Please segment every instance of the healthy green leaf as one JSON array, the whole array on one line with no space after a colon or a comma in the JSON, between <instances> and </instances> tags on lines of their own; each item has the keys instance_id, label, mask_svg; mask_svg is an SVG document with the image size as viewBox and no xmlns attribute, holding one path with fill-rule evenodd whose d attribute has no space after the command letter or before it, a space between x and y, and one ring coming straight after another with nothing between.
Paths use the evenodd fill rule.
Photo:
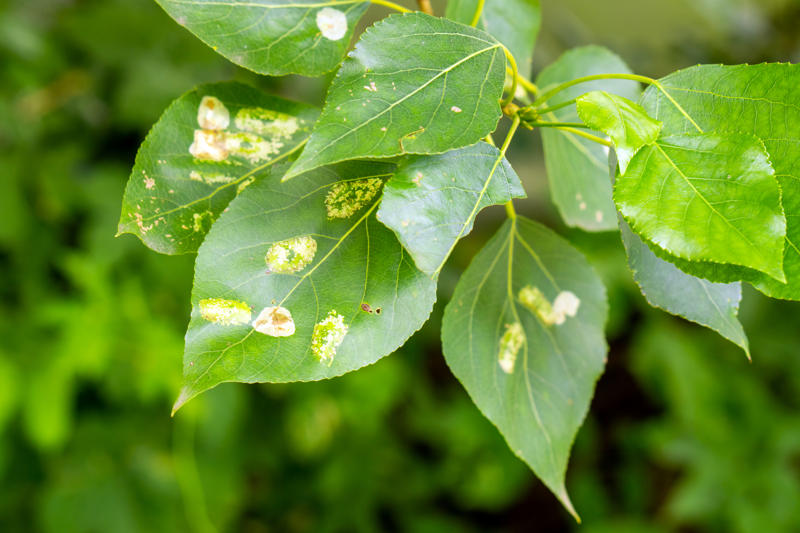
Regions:
<instances>
[{"instance_id":1,"label":"healthy green leaf","mask_svg":"<svg viewBox=\"0 0 800 533\"><path fill-rule=\"evenodd\" d=\"M601 281L582 255L550 230L534 222L519 217L508 221L475 258L460 280L444 314L442 336L446 361L483 413L498 427L513 451L527 463L571 513L575 513L565 488L565 473L571 445L588 409L595 383L604 369L607 349L603 333L607 312L606 293Z\"/></svg>"},{"instance_id":2,"label":"healthy green leaf","mask_svg":"<svg viewBox=\"0 0 800 533\"><path fill-rule=\"evenodd\" d=\"M567 225L576 226L588 231L608 231L617 229L616 215L607 168L608 148L565 131L552 128L541 128L548 179L552 199ZM617 56L603 47L590 46L570 50L541 72L536 81L542 90L582 76L607 73L630 73L629 67ZM602 90L634 100L639 99L640 87L637 82L626 80L598 80L568 88L549 99L547 105L552 106L566 102L592 90ZM557 122L575 122L579 120L575 106L571 105L543 115L544 119Z\"/></svg>"},{"instance_id":3,"label":"healthy green leaf","mask_svg":"<svg viewBox=\"0 0 800 533\"><path fill-rule=\"evenodd\" d=\"M650 305L709 328L741 347L749 357L749 347L747 337L737 316L741 294L741 284L737 282L733 283L716 283L684 273L674 265L657 257L639 237L633 233L625 221L621 219L620 224L622 238L628 257L628 263L637 284Z\"/></svg>"},{"instance_id":4,"label":"healthy green leaf","mask_svg":"<svg viewBox=\"0 0 800 533\"><path fill-rule=\"evenodd\" d=\"M718 65L702 65L679 71L660 80L664 89L682 108L676 107L663 92L653 87L649 88L640 102L651 116L664 122L664 134L670 134L697 131L688 116L704 130L743 132L753 133L764 141L781 188L783 208L786 216L787 226L783 265L787 284L755 271L744 272L740 269L726 265L710 265L676 261L677 266L689 273L717 281L735 279L744 279L753 283L756 288L771 297L800 300L800 176L796 169L800 167L800 111L797 94L800 83L800 65L772 64L726 66Z\"/></svg>"},{"instance_id":5,"label":"healthy green leaf","mask_svg":"<svg viewBox=\"0 0 800 533\"><path fill-rule=\"evenodd\" d=\"M672 254L684 259L741 265L764 272L778 279L783 279L782 261L785 225L778 184L761 140L749 134L725 134L708 133L669 136L641 149L632 160L626 172L617 179L615 187L615 200L620 211L636 233Z\"/></svg>"},{"instance_id":6,"label":"healthy green leaf","mask_svg":"<svg viewBox=\"0 0 800 533\"><path fill-rule=\"evenodd\" d=\"M406 156L399 164L397 172L386 185L377 218L394 231L400 241L413 257L418 268L435 279L459 239L470 232L477 213L483 208L508 202L513 198L525 198L525 192L517 175L497 148L483 142L439 155Z\"/></svg>"},{"instance_id":7,"label":"healthy green leaf","mask_svg":"<svg viewBox=\"0 0 800 533\"><path fill-rule=\"evenodd\" d=\"M218 83L201 86L179 98L167 109L148 135L140 149L125 193L118 232L136 234L147 246L161 253L176 254L196 251L212 224L238 192L269 173L275 163L286 159L306 141L318 113L313 107L266 95L257 89L237 83Z\"/></svg>"},{"instance_id":8,"label":"healthy green leaf","mask_svg":"<svg viewBox=\"0 0 800 533\"><path fill-rule=\"evenodd\" d=\"M320 75L336 68L349 46L356 24L369 6L368 0L156 0L171 17L229 60L261 74L277 76L295 73L310 76Z\"/></svg>"},{"instance_id":9,"label":"healthy green leaf","mask_svg":"<svg viewBox=\"0 0 800 533\"><path fill-rule=\"evenodd\" d=\"M382 183L395 169L388 163L352 162L312 171L288 183L281 183L279 172L248 187L218 220L198 252L192 300L192 316L187 335L184 362L184 385L175 409L196 395L223 382L279 382L315 380L337 376L369 364L396 350L426 321L435 300L435 282L417 269L392 232L374 219Z\"/></svg>"},{"instance_id":10,"label":"healthy green leaf","mask_svg":"<svg viewBox=\"0 0 800 533\"><path fill-rule=\"evenodd\" d=\"M603 91L593 91L578 98L576 103L578 116L587 126L604 133L610 138L614 145L621 172L624 174L631 159L640 148L654 142L658 137L662 126L660 122L649 117L642 107L626 98Z\"/></svg>"},{"instance_id":11,"label":"healthy green leaf","mask_svg":"<svg viewBox=\"0 0 800 533\"><path fill-rule=\"evenodd\" d=\"M367 30L341 68L329 91L325 107L306 148L287 175L287 179L319 166L352 159L389 157L409 153L438 153L473 144L494 130L501 115L499 104L505 75L505 58L502 45L486 33L458 23L418 13L389 16Z\"/></svg>"},{"instance_id":12,"label":"healthy green leaf","mask_svg":"<svg viewBox=\"0 0 800 533\"><path fill-rule=\"evenodd\" d=\"M541 24L541 12L539 0L486 0L478 22L477 27L492 35L507 47L517 62L519 74L527 78L531 71L531 63L535 44ZM465 24L471 24L478 5L478 0L448 0L446 10L446 17Z\"/></svg>"}]
</instances>

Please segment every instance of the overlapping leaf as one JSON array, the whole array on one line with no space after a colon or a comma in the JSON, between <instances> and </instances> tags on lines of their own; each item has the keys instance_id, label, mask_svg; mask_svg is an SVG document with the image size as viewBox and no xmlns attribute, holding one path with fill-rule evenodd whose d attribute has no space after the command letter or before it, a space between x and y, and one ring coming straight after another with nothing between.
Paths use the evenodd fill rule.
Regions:
<instances>
[{"instance_id":1,"label":"overlapping leaf","mask_svg":"<svg viewBox=\"0 0 800 533\"><path fill-rule=\"evenodd\" d=\"M616 211L613 203L611 185L608 179L607 162L608 149L591 141L584 139L566 131L549 128L541 128L548 179L552 198L566 224L590 231L617 230ZM582 76L607 73L630 73L629 67L617 56L603 47L590 46L570 50L541 72L536 82L542 90ZM546 104L552 106L571 100L589 91L602 90L634 100L639 99L640 87L638 83L626 80L599 80L571 87L555 95ZM543 116L545 120L560 122L575 122L579 120L575 106L568 106Z\"/></svg>"},{"instance_id":2,"label":"overlapping leaf","mask_svg":"<svg viewBox=\"0 0 800 533\"><path fill-rule=\"evenodd\" d=\"M118 232L135 234L149 247L162 253L175 254L196 251L214 221L241 189L268 174L274 163L284 160L304 143L318 114L317 110L309 106L266 95L260 91L238 83L220 83L201 86L179 98L167 109L148 135L140 149L125 193Z\"/></svg>"},{"instance_id":3,"label":"overlapping leaf","mask_svg":"<svg viewBox=\"0 0 800 533\"><path fill-rule=\"evenodd\" d=\"M197 394L225 381L274 382L314 380L336 376L372 363L395 350L426 321L435 299L435 282L417 269L392 232L374 219L382 182L394 171L393 164L354 162L316 170L283 184L277 173L248 187L219 219L198 252L192 300L192 316L186 339L184 363L184 386L175 409Z\"/></svg>"},{"instance_id":4,"label":"overlapping leaf","mask_svg":"<svg viewBox=\"0 0 800 533\"><path fill-rule=\"evenodd\" d=\"M630 163L626 173L616 180L614 197L620 211L636 232L671 254L685 259L739 265L759 270L777 279L783 278L782 264L785 224L778 185L767 154L760 140L749 134L708 134L676 135L664 138L640 150Z\"/></svg>"},{"instance_id":5,"label":"overlapping leaf","mask_svg":"<svg viewBox=\"0 0 800 533\"><path fill-rule=\"evenodd\" d=\"M658 137L662 124L649 117L641 106L623 97L611 94L605 91L593 91L578 98L576 104L578 115L585 124L594 129L605 133L613 143L621 172L625 174L629 161L641 147L653 143Z\"/></svg>"},{"instance_id":6,"label":"overlapping leaf","mask_svg":"<svg viewBox=\"0 0 800 533\"><path fill-rule=\"evenodd\" d=\"M444 314L442 335L444 352L448 364L480 409L500 430L515 453L524 460L569 510L574 513L563 482L571 445L588 409L596 381L603 371L607 348L603 334L607 312L606 291L597 275L579 252L545 227L519 217L508 221L475 258L463 275Z\"/></svg>"},{"instance_id":7,"label":"overlapping leaf","mask_svg":"<svg viewBox=\"0 0 800 533\"><path fill-rule=\"evenodd\" d=\"M531 62L535 44L541 24L541 12L539 0L486 0L481 13L477 26L496 38L506 46L514 57L518 65L519 74L527 78L531 71ZM478 5L478 0L451 0L447 2L446 16L451 19L466 24L471 24Z\"/></svg>"},{"instance_id":8,"label":"overlapping leaf","mask_svg":"<svg viewBox=\"0 0 800 533\"><path fill-rule=\"evenodd\" d=\"M664 122L664 135L696 131L694 123L706 131L748 132L756 135L764 142L781 189L783 208L786 216L787 228L784 249L783 267L787 283L783 283L767 275L751 270L728 266L687 262L665 256L687 272L716 281L728 281L732 279L745 279L770 297L800 300L800 176L796 170L800 165L800 108L797 88L800 84L800 65L784 64L734 65L733 66L711 65L696 66L674 73L660 80L664 89L682 108L676 107L663 92L653 87L649 88L640 102L651 116Z\"/></svg>"},{"instance_id":9,"label":"overlapping leaf","mask_svg":"<svg viewBox=\"0 0 800 533\"><path fill-rule=\"evenodd\" d=\"M320 166L350 159L387 157L410 153L437 153L473 144L494 130L501 114L499 105L505 74L505 57L500 43L484 32L449 20L415 13L388 17L367 30L343 64L329 91L325 107L306 148L288 174L287 178Z\"/></svg>"},{"instance_id":10,"label":"overlapping leaf","mask_svg":"<svg viewBox=\"0 0 800 533\"><path fill-rule=\"evenodd\" d=\"M514 198L525 198L525 192L517 175L497 148L482 142L472 146L433 156L408 156L401 161L395 174L385 187L382 201L377 215L378 219L394 231L400 241L413 257L418 268L434 277L438 274L458 240L470 232L477 213L483 208L507 202Z\"/></svg>"},{"instance_id":11,"label":"overlapping leaf","mask_svg":"<svg viewBox=\"0 0 800 533\"><path fill-rule=\"evenodd\" d=\"M156 0L170 16L218 52L233 62L261 74L279 76L293 73L311 76L321 75L336 68L347 50L356 24L369 6L369 1L359 0Z\"/></svg>"}]
</instances>

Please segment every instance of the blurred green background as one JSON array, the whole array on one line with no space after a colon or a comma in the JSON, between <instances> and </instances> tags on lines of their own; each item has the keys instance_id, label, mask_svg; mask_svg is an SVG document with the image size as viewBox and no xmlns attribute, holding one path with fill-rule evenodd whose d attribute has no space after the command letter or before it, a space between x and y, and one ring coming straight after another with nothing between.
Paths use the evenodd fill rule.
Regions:
<instances>
[{"instance_id":1,"label":"blurred green background","mask_svg":"<svg viewBox=\"0 0 800 533\"><path fill-rule=\"evenodd\" d=\"M263 79L232 66L170 20L152 0L4 0L0 5L0 532L384 532L512 531L653 532L800 532L800 305L769 300L748 289L741 313L752 345L753 363L715 334L648 308L629 277L617 234L590 235L562 227L550 204L538 140L531 134L520 135L509 154L531 196L517 208L565 234L591 258L608 285L612 308L608 331L612 351L589 417L576 442L567 483L585 525L576 525L471 403L444 363L437 340L441 311L466 263L501 221L502 209L483 213L472 235L459 246L440 282L440 302L429 325L397 353L357 373L327 382L281 385L222 385L170 418L168 413L180 382L182 337L188 319L193 257L166 257L147 250L132 235L114 239L122 193L138 144L169 102L198 83L235 78L294 99L321 103L325 80ZM609 45L640 73L656 77L698 62L800 61L800 3L786 0L543 0L545 22L535 60L537 71L569 47L592 43Z\"/></svg>"}]
</instances>

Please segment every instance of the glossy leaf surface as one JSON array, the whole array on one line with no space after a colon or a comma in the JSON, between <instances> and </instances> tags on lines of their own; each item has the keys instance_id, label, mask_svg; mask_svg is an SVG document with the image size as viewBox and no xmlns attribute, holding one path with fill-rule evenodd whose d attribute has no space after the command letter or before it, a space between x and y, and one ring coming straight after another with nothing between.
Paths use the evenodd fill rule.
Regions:
<instances>
[{"instance_id":1,"label":"glossy leaf surface","mask_svg":"<svg viewBox=\"0 0 800 533\"><path fill-rule=\"evenodd\" d=\"M346 52L357 23L370 4L365 0L157 0L170 16L218 52L233 62L261 74L277 76L294 73L311 76L317 76L335 69Z\"/></svg>"},{"instance_id":2,"label":"glossy leaf surface","mask_svg":"<svg viewBox=\"0 0 800 533\"><path fill-rule=\"evenodd\" d=\"M476 256L460 280L444 314L442 334L444 353L449 366L481 410L498 428L515 454L524 460L568 509L575 514L563 483L571 445L588 409L596 382L604 368L607 348L603 333L607 312L606 293L601 281L582 255L566 241L537 223L518 217L507 222ZM567 303L558 317L559 302Z\"/></svg>"},{"instance_id":3,"label":"glossy leaf surface","mask_svg":"<svg viewBox=\"0 0 800 533\"><path fill-rule=\"evenodd\" d=\"M290 171L287 178L320 166L351 159L388 157L410 153L438 153L473 144L494 130L501 115L499 104L505 75L505 57L501 44L484 32L459 23L418 13L389 16L367 30L343 64L329 91L323 112L304 151Z\"/></svg>"},{"instance_id":4,"label":"glossy leaf surface","mask_svg":"<svg viewBox=\"0 0 800 533\"><path fill-rule=\"evenodd\" d=\"M767 154L760 140L748 134L688 134L667 137L641 149L631 162L626 173L616 179L615 200L622 214L635 232L673 255L686 259L739 265L760 270L777 279L783 278L782 264L785 223L780 198L780 190Z\"/></svg>"},{"instance_id":5,"label":"glossy leaf surface","mask_svg":"<svg viewBox=\"0 0 800 533\"><path fill-rule=\"evenodd\" d=\"M237 83L219 83L201 86L177 99L165 112L150 132L140 148L124 197L118 232L135 234L149 247L162 253L176 254L196 251L214 221L241 189L269 174L275 164L286 159L306 141L319 111L314 108L265 94L251 87Z\"/></svg>"},{"instance_id":6,"label":"glossy leaf surface","mask_svg":"<svg viewBox=\"0 0 800 533\"><path fill-rule=\"evenodd\" d=\"M590 231L608 231L617 229L616 215L607 168L608 148L577 136L569 132L552 128L541 129L548 180L552 199L565 223ZM629 67L616 55L603 47L590 46L569 50L555 62L542 71L536 81L542 91L561 83L583 76L607 73L630 73ZM637 82L625 80L599 80L571 87L557 94L547 101L547 107L566 102L590 91L601 90L635 100L639 99L640 87ZM546 114L542 118L547 121L562 122L579 122L575 105L571 105Z\"/></svg>"},{"instance_id":7,"label":"glossy leaf surface","mask_svg":"<svg viewBox=\"0 0 800 533\"><path fill-rule=\"evenodd\" d=\"M395 170L391 164L354 162L316 170L288 183L281 183L279 173L249 186L218 220L198 253L192 301L192 316L187 335L184 362L184 385L176 409L195 395L224 381L275 382L316 380L340 375L374 362L399 348L427 319L435 299L435 282L417 269L392 232L374 218L382 183Z\"/></svg>"},{"instance_id":8,"label":"glossy leaf surface","mask_svg":"<svg viewBox=\"0 0 800 533\"><path fill-rule=\"evenodd\" d=\"M378 219L394 231L400 241L413 257L418 268L434 277L438 274L459 239L470 232L477 213L483 208L508 202L513 198L524 198L525 193L519 178L497 148L482 142L475 145L438 155L409 156L400 162L396 173L384 188L383 199L377 215Z\"/></svg>"}]
</instances>

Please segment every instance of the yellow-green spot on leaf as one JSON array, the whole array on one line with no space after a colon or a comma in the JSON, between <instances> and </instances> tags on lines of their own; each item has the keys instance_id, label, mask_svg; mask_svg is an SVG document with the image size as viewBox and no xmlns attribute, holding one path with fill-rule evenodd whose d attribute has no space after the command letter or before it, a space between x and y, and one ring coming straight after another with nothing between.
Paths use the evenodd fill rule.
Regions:
<instances>
[{"instance_id":1,"label":"yellow-green spot on leaf","mask_svg":"<svg viewBox=\"0 0 800 533\"><path fill-rule=\"evenodd\" d=\"M278 306L264 308L253 322L252 325L257 332L270 336L277 337L286 337L295 334L295 325L289 309Z\"/></svg>"},{"instance_id":2,"label":"yellow-green spot on leaf","mask_svg":"<svg viewBox=\"0 0 800 533\"><path fill-rule=\"evenodd\" d=\"M325 318L314 326L312 336L311 349L313 354L320 362L329 366L332 364L338 347L343 341L347 333L349 328L344 322L344 317L334 310L331 310Z\"/></svg>"},{"instance_id":3,"label":"yellow-green spot on leaf","mask_svg":"<svg viewBox=\"0 0 800 533\"><path fill-rule=\"evenodd\" d=\"M328 219L342 218L342 219L350 217L362 208L377 194L380 189L382 182L381 178L368 178L362 180L339 182L332 186L325 199L325 204L327 211Z\"/></svg>"},{"instance_id":4,"label":"yellow-green spot on leaf","mask_svg":"<svg viewBox=\"0 0 800 533\"><path fill-rule=\"evenodd\" d=\"M521 303L527 308L534 313L547 325L560 325L564 323L567 317L572 317L576 316L580 304L580 300L575 294L570 291L561 291L552 304L537 287L527 286L520 290L518 297Z\"/></svg>"},{"instance_id":5,"label":"yellow-green spot on leaf","mask_svg":"<svg viewBox=\"0 0 800 533\"><path fill-rule=\"evenodd\" d=\"M217 98L213 96L204 96L198 108L197 120L200 127L205 130L223 130L228 127L230 120L230 115L228 110L224 104Z\"/></svg>"},{"instance_id":6,"label":"yellow-green spot on leaf","mask_svg":"<svg viewBox=\"0 0 800 533\"><path fill-rule=\"evenodd\" d=\"M233 177L218 173L202 172L194 170L190 174L190 179L208 184L225 184L230 183L236 179Z\"/></svg>"},{"instance_id":7,"label":"yellow-green spot on leaf","mask_svg":"<svg viewBox=\"0 0 800 533\"><path fill-rule=\"evenodd\" d=\"M237 187L237 194L240 194L241 192L255 181L255 178L251 176L246 179L240 183Z\"/></svg>"},{"instance_id":8,"label":"yellow-green spot on leaf","mask_svg":"<svg viewBox=\"0 0 800 533\"><path fill-rule=\"evenodd\" d=\"M269 249L265 258L268 267L271 272L282 274L295 273L300 271L307 267L313 260L317 249L317 243L311 236L299 236L274 243Z\"/></svg>"},{"instance_id":9,"label":"yellow-green spot on leaf","mask_svg":"<svg viewBox=\"0 0 800 533\"><path fill-rule=\"evenodd\" d=\"M237 129L251 132L259 135L282 139L289 138L297 132L300 127L300 122L296 117L272 110L260 108L243 108L237 112L235 119L235 125Z\"/></svg>"},{"instance_id":10,"label":"yellow-green spot on leaf","mask_svg":"<svg viewBox=\"0 0 800 533\"><path fill-rule=\"evenodd\" d=\"M241 325L249 323L251 319L251 311L249 307L246 303L235 300L229 300L221 298L209 298L200 300L199 307L202 318L208 321L223 325Z\"/></svg>"},{"instance_id":11,"label":"yellow-green spot on leaf","mask_svg":"<svg viewBox=\"0 0 800 533\"><path fill-rule=\"evenodd\" d=\"M229 153L226 144L226 137L225 132L213 130L206 130L200 129L194 131L194 138L189 150L190 154L198 160L207 161L223 161L228 157Z\"/></svg>"},{"instance_id":12,"label":"yellow-green spot on leaf","mask_svg":"<svg viewBox=\"0 0 800 533\"><path fill-rule=\"evenodd\" d=\"M214 219L214 214L210 211L206 211L201 213L193 213L193 225L192 227L194 232L201 232L206 233L210 228L213 223Z\"/></svg>"},{"instance_id":13,"label":"yellow-green spot on leaf","mask_svg":"<svg viewBox=\"0 0 800 533\"><path fill-rule=\"evenodd\" d=\"M521 325L518 321L512 324L506 324L506 330L500 340L498 356L498 361L501 368L505 373L510 374L513 372L518 352L525 341L525 336Z\"/></svg>"},{"instance_id":14,"label":"yellow-green spot on leaf","mask_svg":"<svg viewBox=\"0 0 800 533\"><path fill-rule=\"evenodd\" d=\"M224 133L224 145L226 150L231 154L247 159L252 165L263 161L268 161L283 148L284 144L279 137L274 137L270 140L253 133L243 131L234 133L228 132Z\"/></svg>"}]
</instances>

